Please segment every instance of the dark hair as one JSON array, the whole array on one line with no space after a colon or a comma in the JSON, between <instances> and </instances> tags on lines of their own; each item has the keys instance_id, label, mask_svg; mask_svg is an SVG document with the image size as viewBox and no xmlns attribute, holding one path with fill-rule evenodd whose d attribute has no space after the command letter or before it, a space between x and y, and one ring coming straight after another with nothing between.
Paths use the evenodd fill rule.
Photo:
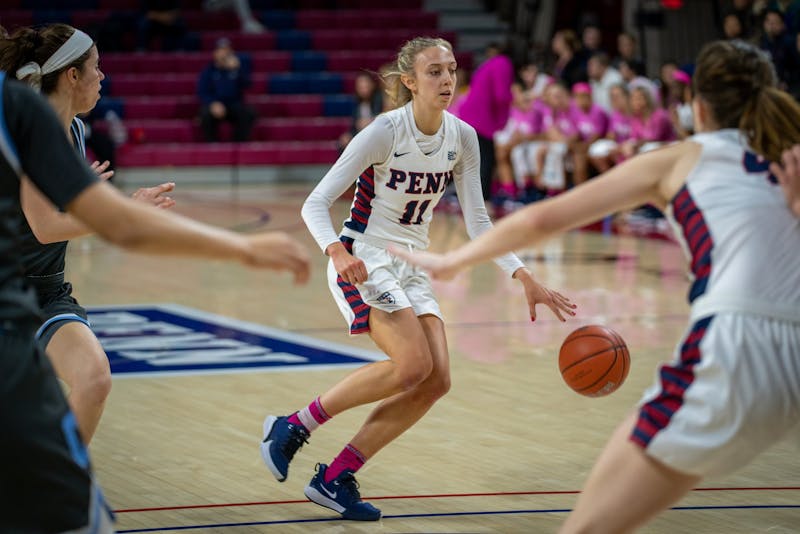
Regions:
<instances>
[{"instance_id":1,"label":"dark hair","mask_svg":"<svg viewBox=\"0 0 800 534\"><path fill-rule=\"evenodd\" d=\"M766 53L752 45L739 40L713 42L703 47L697 58L697 65L693 79L693 92L707 103L716 125L722 128L738 128L746 137L750 146L759 154L772 161L780 161L781 152L800 142L800 106L791 96L776 87L777 79L773 65Z\"/></svg>"},{"instance_id":2,"label":"dark hair","mask_svg":"<svg viewBox=\"0 0 800 534\"><path fill-rule=\"evenodd\" d=\"M8 37L0 37L0 70L6 71L13 77L17 70L27 63L33 61L41 66L69 39L76 30L69 25L57 23L49 25L39 29L25 27L18 29ZM46 95L55 91L59 75L70 68L74 67L81 71L90 54L90 50L87 51L70 64L58 70L41 76L41 80L35 79L31 76L26 77L24 81L29 84L40 87L41 92Z\"/></svg>"},{"instance_id":3,"label":"dark hair","mask_svg":"<svg viewBox=\"0 0 800 534\"><path fill-rule=\"evenodd\" d=\"M604 66L610 66L610 57L606 52L602 51L597 51L592 53L589 59L592 59Z\"/></svg>"}]
</instances>

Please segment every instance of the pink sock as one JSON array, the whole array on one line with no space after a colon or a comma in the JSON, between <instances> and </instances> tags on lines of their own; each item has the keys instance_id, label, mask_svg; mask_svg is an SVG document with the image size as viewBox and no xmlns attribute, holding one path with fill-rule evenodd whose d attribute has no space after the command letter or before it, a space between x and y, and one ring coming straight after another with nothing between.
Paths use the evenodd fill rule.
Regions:
<instances>
[{"instance_id":1,"label":"pink sock","mask_svg":"<svg viewBox=\"0 0 800 534\"><path fill-rule=\"evenodd\" d=\"M513 197L516 193L514 184L508 183L506 184L500 184L499 189L499 191L510 197Z\"/></svg>"},{"instance_id":2,"label":"pink sock","mask_svg":"<svg viewBox=\"0 0 800 534\"><path fill-rule=\"evenodd\" d=\"M364 464L366 460L362 454L354 447L349 443L332 462L325 472L324 481L327 483L334 479L344 471L349 469L354 473L358 471Z\"/></svg>"},{"instance_id":3,"label":"pink sock","mask_svg":"<svg viewBox=\"0 0 800 534\"><path fill-rule=\"evenodd\" d=\"M293 424L303 426L310 432L316 430L319 426L327 421L331 418L324 410L321 404L319 396L305 408L289 416L288 421Z\"/></svg>"}]
</instances>

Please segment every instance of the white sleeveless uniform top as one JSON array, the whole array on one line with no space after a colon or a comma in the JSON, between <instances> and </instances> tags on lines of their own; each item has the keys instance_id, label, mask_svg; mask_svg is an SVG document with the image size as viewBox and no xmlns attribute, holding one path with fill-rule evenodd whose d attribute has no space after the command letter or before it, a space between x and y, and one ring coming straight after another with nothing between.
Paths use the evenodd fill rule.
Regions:
<instances>
[{"instance_id":1,"label":"white sleeveless uniform top","mask_svg":"<svg viewBox=\"0 0 800 534\"><path fill-rule=\"evenodd\" d=\"M750 150L738 130L728 129L694 135L690 140L703 146L700 159L688 176L685 184L672 201L667 213L689 259L693 281L689 296L694 320L721 311L741 311L796 321L800 321L800 222L790 211L781 189L774 177L770 175L767 162Z\"/></svg>"},{"instance_id":2,"label":"white sleeveless uniform top","mask_svg":"<svg viewBox=\"0 0 800 534\"><path fill-rule=\"evenodd\" d=\"M306 200L301 215L322 251L340 238L332 226L329 208L356 180L356 190L349 217L345 223L340 235L384 248L391 243L424 250L429 244L428 232L434 209L449 183L454 181L470 237L474 237L492 227L482 196L479 175L479 147L474 129L448 112L444 112L440 130L432 136L423 135L415 125L411 103L378 116L373 122L353 138L341 156ZM514 255L508 254L498 259L497 264L510 275L524 264Z\"/></svg>"}]
</instances>

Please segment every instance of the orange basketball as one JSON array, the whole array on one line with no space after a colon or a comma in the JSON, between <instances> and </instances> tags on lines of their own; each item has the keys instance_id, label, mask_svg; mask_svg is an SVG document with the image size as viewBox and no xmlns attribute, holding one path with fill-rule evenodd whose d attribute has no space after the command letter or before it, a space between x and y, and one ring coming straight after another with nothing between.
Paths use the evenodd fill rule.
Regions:
<instances>
[{"instance_id":1,"label":"orange basketball","mask_svg":"<svg viewBox=\"0 0 800 534\"><path fill-rule=\"evenodd\" d=\"M564 380L570 388L579 393L591 397L598 397L607 395L618 389L626 379L630 366L629 352L625 343L620 335L608 327L597 325L590 325L576 329L564 340L559 353L559 368Z\"/></svg>"}]
</instances>

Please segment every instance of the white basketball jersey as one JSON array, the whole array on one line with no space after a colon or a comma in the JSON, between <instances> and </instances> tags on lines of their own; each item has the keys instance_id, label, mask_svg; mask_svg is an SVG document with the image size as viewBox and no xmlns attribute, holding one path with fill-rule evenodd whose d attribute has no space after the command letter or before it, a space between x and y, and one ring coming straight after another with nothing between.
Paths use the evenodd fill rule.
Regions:
<instances>
[{"instance_id":1,"label":"white basketball jersey","mask_svg":"<svg viewBox=\"0 0 800 534\"><path fill-rule=\"evenodd\" d=\"M790 211L781 189L768 169L769 164L750 150L738 131L729 129L695 135L690 139L703 146L700 159L669 206L668 215L691 262L691 271L694 278L689 297L695 316L728 310L750 312L800 320L800 222Z\"/></svg>"},{"instance_id":2,"label":"white basketball jersey","mask_svg":"<svg viewBox=\"0 0 800 534\"><path fill-rule=\"evenodd\" d=\"M350 217L345 221L342 235L383 246L389 241L424 249L429 244L428 231L434 207L439 201L447 186L454 178L453 170L461 155L461 140L456 118L446 111L443 115L443 141L438 150L429 154L423 153L415 139L412 112L409 104L385 114L395 128L394 142L387 160L380 164L375 164L366 169L356 181L356 193L350 211Z\"/></svg>"}]
</instances>

